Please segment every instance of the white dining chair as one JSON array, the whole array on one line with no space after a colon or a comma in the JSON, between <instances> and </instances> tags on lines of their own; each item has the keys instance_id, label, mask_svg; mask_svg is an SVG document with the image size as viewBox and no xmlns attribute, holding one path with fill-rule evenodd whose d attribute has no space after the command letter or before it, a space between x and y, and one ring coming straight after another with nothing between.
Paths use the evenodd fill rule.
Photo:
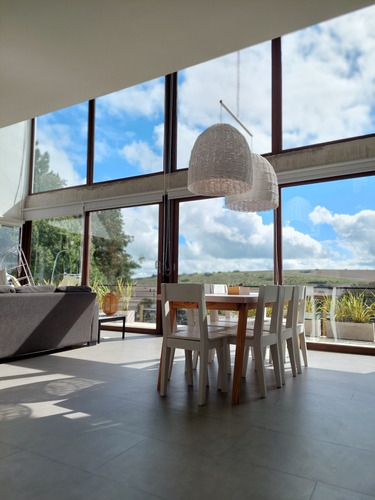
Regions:
<instances>
[{"instance_id":1,"label":"white dining chair","mask_svg":"<svg viewBox=\"0 0 375 500\"><path fill-rule=\"evenodd\" d=\"M265 358L266 348L269 347L272 353L273 366L277 387L282 387L280 364L279 344L277 334L277 329L279 325L279 313L280 309L279 304L280 286L276 285L261 285L259 288L259 293L255 319L253 327L246 329L244 365L242 374L246 375L247 364L249 356L249 349L252 349L261 397L266 397L267 393L265 371ZM228 335L228 343L232 344L236 344L237 340L237 330L231 329ZM272 310L270 323L265 326L265 311L268 306Z\"/></svg>"},{"instance_id":2,"label":"white dining chair","mask_svg":"<svg viewBox=\"0 0 375 500\"><path fill-rule=\"evenodd\" d=\"M285 285L280 287L279 306L277 333L280 357L280 367L283 386L285 383L285 359L286 349L288 350L289 360L292 370L293 376L297 376L296 363L296 356L295 349L296 345L295 340L295 332L298 304L295 300L295 287L291 285Z\"/></svg>"},{"instance_id":3,"label":"white dining chair","mask_svg":"<svg viewBox=\"0 0 375 500\"><path fill-rule=\"evenodd\" d=\"M198 405L204 405L206 401L206 388L208 384L208 353L210 349L216 349L218 360L218 374L217 387L223 392L227 392L227 381L226 360L227 338L225 331L218 328L209 332L207 325L207 315L205 298L204 285L194 284L161 284L162 298L162 312L163 342L161 360L161 368L160 391L161 396L167 396L167 384L170 372L169 366L171 356L175 349L183 349L185 353L186 370L188 385L193 385L192 352L197 351L200 358L198 390ZM176 325L172 311L174 309L173 302L182 302L181 309L185 309L187 305L192 304L198 311L197 318L193 325L180 326Z\"/></svg>"},{"instance_id":4,"label":"white dining chair","mask_svg":"<svg viewBox=\"0 0 375 500\"><path fill-rule=\"evenodd\" d=\"M296 366L298 374L302 373L301 354L302 353L304 363L304 367L308 367L308 362L305 329L305 313L306 309L307 287L305 286L294 286L294 296L293 300L294 304L293 333Z\"/></svg>"}]
</instances>

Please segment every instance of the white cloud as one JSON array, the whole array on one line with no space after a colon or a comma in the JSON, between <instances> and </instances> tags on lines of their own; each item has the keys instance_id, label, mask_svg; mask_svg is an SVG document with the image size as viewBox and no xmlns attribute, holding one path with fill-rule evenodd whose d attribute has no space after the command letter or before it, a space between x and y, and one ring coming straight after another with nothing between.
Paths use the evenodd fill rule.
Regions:
<instances>
[{"instance_id":1,"label":"white cloud","mask_svg":"<svg viewBox=\"0 0 375 500\"><path fill-rule=\"evenodd\" d=\"M270 152L270 126L271 115L270 106L271 102L270 43L268 42L240 51L240 59L238 65L237 53L232 54L189 68L181 73L181 83L178 90L179 102L178 106L179 132L183 135L179 139L179 143L184 143L186 132L188 140L193 132L196 137L204 129L216 123L226 122L238 128L245 136L254 152ZM220 104L221 99L231 111L237 115L254 136L253 141Z\"/></svg>"},{"instance_id":2,"label":"white cloud","mask_svg":"<svg viewBox=\"0 0 375 500\"><path fill-rule=\"evenodd\" d=\"M141 265L141 269L135 271L135 277L147 277L156 274L155 263L158 258L158 207L154 205L135 208L127 208L122 210L124 221L124 230L126 234L134 236L134 240L128 246L126 251L131 254L136 261L141 257L145 257Z\"/></svg>"},{"instance_id":3,"label":"white cloud","mask_svg":"<svg viewBox=\"0 0 375 500\"><path fill-rule=\"evenodd\" d=\"M222 270L249 269L261 269L272 268L273 224L263 224L261 217L254 213L237 213L224 209L222 199L212 199L195 202L188 202L180 205L180 235L184 240L186 244L180 245L179 272L191 273L196 271L209 272Z\"/></svg>"},{"instance_id":4,"label":"white cloud","mask_svg":"<svg viewBox=\"0 0 375 500\"><path fill-rule=\"evenodd\" d=\"M373 29L375 22L375 8L371 7L289 35L282 38L283 60L283 92L285 147L290 147L354 136L373 132L374 126L373 112L375 105L375 96L373 85L375 74L374 66L371 62L375 49L375 35Z\"/></svg>"},{"instance_id":5,"label":"white cloud","mask_svg":"<svg viewBox=\"0 0 375 500\"><path fill-rule=\"evenodd\" d=\"M85 183L85 178L81 177L77 169L77 165L86 167L86 150L82 151L77 151L71 136L73 132L71 128L65 125L58 125L49 125L38 128L38 147L42 153L48 152L50 156L50 170L60 175L61 178L67 180L67 186L79 185Z\"/></svg>"},{"instance_id":6,"label":"white cloud","mask_svg":"<svg viewBox=\"0 0 375 500\"><path fill-rule=\"evenodd\" d=\"M351 262L350 267L374 267L375 263L375 211L371 210L362 210L354 215L333 213L323 207L317 206L309 216L314 224L329 224L338 236L335 242L337 249L350 258L346 260Z\"/></svg>"},{"instance_id":7,"label":"white cloud","mask_svg":"<svg viewBox=\"0 0 375 500\"><path fill-rule=\"evenodd\" d=\"M98 111L100 114L107 113L115 115L119 115L124 113L133 116L137 116L152 117L163 111L164 103L164 78L149 81L108 95L98 99Z\"/></svg>"},{"instance_id":8,"label":"white cloud","mask_svg":"<svg viewBox=\"0 0 375 500\"><path fill-rule=\"evenodd\" d=\"M126 160L131 164L135 165L139 168L141 172L148 172L146 173L162 171L163 166L163 159L161 155L154 152L151 148L149 144L143 141L134 141L131 143L126 145L122 148L121 153Z\"/></svg>"}]
</instances>

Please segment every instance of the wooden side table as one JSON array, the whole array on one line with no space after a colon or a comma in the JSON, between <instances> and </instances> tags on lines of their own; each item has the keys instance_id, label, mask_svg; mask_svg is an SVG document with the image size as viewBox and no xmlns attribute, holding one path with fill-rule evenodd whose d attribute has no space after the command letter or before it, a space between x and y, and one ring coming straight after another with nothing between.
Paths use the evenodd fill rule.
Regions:
<instances>
[{"instance_id":1,"label":"wooden side table","mask_svg":"<svg viewBox=\"0 0 375 500\"><path fill-rule=\"evenodd\" d=\"M98 337L97 342L100 343L100 336L101 324L107 322L113 322L122 321L122 338L124 341L125 337L125 329L126 315L122 314L109 315L101 314L100 313L98 320Z\"/></svg>"}]
</instances>

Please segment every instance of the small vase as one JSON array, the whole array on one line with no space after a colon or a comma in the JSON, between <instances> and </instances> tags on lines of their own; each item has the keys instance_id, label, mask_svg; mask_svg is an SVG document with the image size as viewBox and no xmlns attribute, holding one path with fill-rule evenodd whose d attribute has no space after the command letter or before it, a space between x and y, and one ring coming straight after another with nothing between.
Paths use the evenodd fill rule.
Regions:
<instances>
[{"instance_id":1,"label":"small vase","mask_svg":"<svg viewBox=\"0 0 375 500\"><path fill-rule=\"evenodd\" d=\"M106 294L103 298L102 305L103 312L108 316L113 315L118 311L119 307L119 296L112 292Z\"/></svg>"}]
</instances>

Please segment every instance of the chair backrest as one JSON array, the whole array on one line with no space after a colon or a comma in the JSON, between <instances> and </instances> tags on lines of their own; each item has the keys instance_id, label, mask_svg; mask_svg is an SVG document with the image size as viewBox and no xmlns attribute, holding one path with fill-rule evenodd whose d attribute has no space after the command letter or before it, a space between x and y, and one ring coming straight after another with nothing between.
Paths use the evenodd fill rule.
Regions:
<instances>
[{"instance_id":1,"label":"chair backrest","mask_svg":"<svg viewBox=\"0 0 375 500\"><path fill-rule=\"evenodd\" d=\"M210 286L210 290L208 293L206 289L206 293L219 294L227 294L228 292L228 286L225 284L211 284ZM213 322L218 322L220 318L219 317L219 311L217 310L211 310L210 313L210 321ZM225 316L226 318L230 318L230 311L225 311Z\"/></svg>"},{"instance_id":2,"label":"chair backrest","mask_svg":"<svg viewBox=\"0 0 375 500\"><path fill-rule=\"evenodd\" d=\"M213 284L212 287L212 293L217 294L227 294L228 292L228 286L225 284Z\"/></svg>"},{"instance_id":3,"label":"chair backrest","mask_svg":"<svg viewBox=\"0 0 375 500\"><path fill-rule=\"evenodd\" d=\"M279 302L280 285L260 285L259 290L258 301L254 325L254 337L263 334L265 317L266 315L266 308L271 308L271 319L269 329L268 331L271 333L277 333L279 313Z\"/></svg>"},{"instance_id":4,"label":"chair backrest","mask_svg":"<svg viewBox=\"0 0 375 500\"><path fill-rule=\"evenodd\" d=\"M307 287L305 286L296 286L296 296L295 300L297 301L297 323L300 324L304 324L305 320L306 301L307 291Z\"/></svg>"},{"instance_id":5,"label":"chair backrest","mask_svg":"<svg viewBox=\"0 0 375 500\"><path fill-rule=\"evenodd\" d=\"M304 319L306 304L306 287L304 286L296 285L291 288L293 288L293 292L292 307L288 311L286 323L286 327L291 327L295 332L298 324L304 324Z\"/></svg>"},{"instance_id":6,"label":"chair backrest","mask_svg":"<svg viewBox=\"0 0 375 500\"><path fill-rule=\"evenodd\" d=\"M296 287L292 285L284 285L281 287L280 298L280 307L279 326L281 329L283 320L284 314L286 319L285 324L285 328L292 329L295 320L297 316L297 310L298 304L295 300L295 291Z\"/></svg>"},{"instance_id":7,"label":"chair backrest","mask_svg":"<svg viewBox=\"0 0 375 500\"><path fill-rule=\"evenodd\" d=\"M161 303L162 307L162 316L163 336L168 336L172 334L174 330L175 320L175 314L171 311L175 308L173 302L180 302L178 309L189 309L189 306L193 306L197 313L195 316L195 324L191 327L195 327L199 328L201 338L207 339L208 335L207 322L207 315L204 285L202 284L161 284L162 299Z\"/></svg>"}]
</instances>

